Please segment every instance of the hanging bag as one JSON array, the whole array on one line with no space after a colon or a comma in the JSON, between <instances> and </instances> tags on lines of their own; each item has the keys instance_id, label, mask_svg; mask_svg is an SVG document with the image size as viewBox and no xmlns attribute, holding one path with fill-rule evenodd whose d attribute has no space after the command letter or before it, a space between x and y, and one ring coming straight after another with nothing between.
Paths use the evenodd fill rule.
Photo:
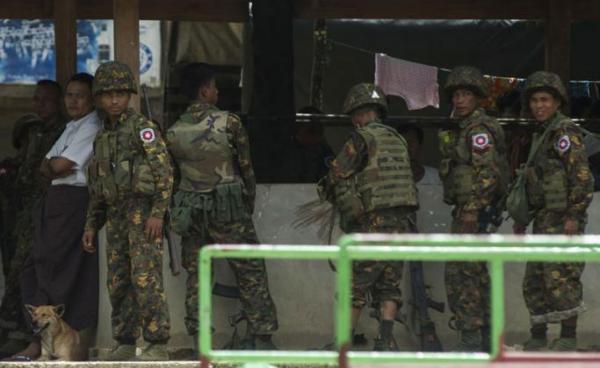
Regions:
<instances>
[{"instance_id":1,"label":"hanging bag","mask_svg":"<svg viewBox=\"0 0 600 368\"><path fill-rule=\"evenodd\" d=\"M527 192L527 186L525 174L528 167L530 167L541 145L553 127L553 125L548 127L538 139L534 137L527 161L521 168L516 171L516 178L509 191L506 202L506 208L509 215L517 224L524 226L528 225L531 221L533 216L532 211L530 211Z\"/></svg>"}]
</instances>

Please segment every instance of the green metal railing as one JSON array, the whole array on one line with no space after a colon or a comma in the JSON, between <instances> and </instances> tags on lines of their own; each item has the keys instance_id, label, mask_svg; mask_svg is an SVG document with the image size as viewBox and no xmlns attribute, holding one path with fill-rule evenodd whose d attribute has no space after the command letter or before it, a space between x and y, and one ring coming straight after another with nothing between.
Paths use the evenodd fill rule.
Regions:
<instances>
[{"instance_id":1,"label":"green metal railing","mask_svg":"<svg viewBox=\"0 0 600 368\"><path fill-rule=\"evenodd\" d=\"M344 367L348 363L445 363L484 362L499 358L504 324L504 263L531 261L543 262L586 261L600 261L600 236L504 236L500 235L470 236L448 235L356 234L343 237L339 246L265 245L214 245L203 248L200 255L199 283L200 287L200 353L204 361L239 363L251 362L297 364L339 364ZM492 353L464 353L410 352L394 353L352 352L348 351L351 339L351 267L353 260L376 260L469 261L484 261L489 263L491 288L491 331ZM213 258L262 258L300 260L319 260L332 259L337 260L335 317L336 321L335 331L337 351L253 351L213 350L210 328L212 311L211 298L211 262Z\"/></svg>"}]
</instances>

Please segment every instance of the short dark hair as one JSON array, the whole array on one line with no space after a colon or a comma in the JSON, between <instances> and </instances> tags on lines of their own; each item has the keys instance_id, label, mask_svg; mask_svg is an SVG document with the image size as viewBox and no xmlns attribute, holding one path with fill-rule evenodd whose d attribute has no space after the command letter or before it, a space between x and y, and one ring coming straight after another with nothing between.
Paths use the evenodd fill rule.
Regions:
<instances>
[{"instance_id":1,"label":"short dark hair","mask_svg":"<svg viewBox=\"0 0 600 368\"><path fill-rule=\"evenodd\" d=\"M91 75L87 73L78 73L76 74L75 74L68 80L67 85L72 82L79 82L84 84L88 86L91 92L93 89L93 85L94 77Z\"/></svg>"},{"instance_id":2,"label":"short dark hair","mask_svg":"<svg viewBox=\"0 0 600 368\"><path fill-rule=\"evenodd\" d=\"M59 98L63 97L62 96L62 88L59 83L53 80L47 79L44 79L37 81L36 86L41 87L49 87L54 88L57 93Z\"/></svg>"},{"instance_id":3,"label":"short dark hair","mask_svg":"<svg viewBox=\"0 0 600 368\"><path fill-rule=\"evenodd\" d=\"M181 70L181 89L188 99L192 100L196 99L200 88L208 85L215 77L215 70L206 63L195 62L187 65Z\"/></svg>"},{"instance_id":4,"label":"short dark hair","mask_svg":"<svg viewBox=\"0 0 600 368\"><path fill-rule=\"evenodd\" d=\"M399 133L402 135L410 131L414 131L417 136L418 141L421 146L424 142L424 133L423 129L418 126L414 124L402 124L397 127L398 134Z\"/></svg>"}]
</instances>

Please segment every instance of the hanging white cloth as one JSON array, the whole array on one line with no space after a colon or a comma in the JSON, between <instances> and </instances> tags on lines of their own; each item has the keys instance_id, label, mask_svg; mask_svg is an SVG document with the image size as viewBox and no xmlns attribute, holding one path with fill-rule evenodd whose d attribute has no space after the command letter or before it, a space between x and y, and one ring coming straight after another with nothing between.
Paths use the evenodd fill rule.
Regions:
<instances>
[{"instance_id":1,"label":"hanging white cloth","mask_svg":"<svg viewBox=\"0 0 600 368\"><path fill-rule=\"evenodd\" d=\"M404 99L409 110L416 110L431 106L439 109L439 87L437 79L438 72L438 68L391 57L385 54L379 53L375 55L375 84L379 86L387 95L393 95L398 96Z\"/></svg>"}]
</instances>

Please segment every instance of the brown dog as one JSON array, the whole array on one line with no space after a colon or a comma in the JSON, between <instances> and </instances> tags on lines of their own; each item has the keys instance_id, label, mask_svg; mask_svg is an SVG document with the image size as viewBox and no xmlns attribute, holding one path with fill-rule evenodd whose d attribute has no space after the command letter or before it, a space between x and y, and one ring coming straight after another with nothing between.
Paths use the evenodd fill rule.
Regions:
<instances>
[{"instance_id":1,"label":"brown dog","mask_svg":"<svg viewBox=\"0 0 600 368\"><path fill-rule=\"evenodd\" d=\"M86 349L82 343L78 332L69 326L62 318L65 310L65 306L61 304L56 306L50 305L35 306L29 305L25 306L31 316L34 332L40 336L41 340L41 355L37 360L50 360L55 359L69 361L77 361L86 359Z\"/></svg>"}]
</instances>

